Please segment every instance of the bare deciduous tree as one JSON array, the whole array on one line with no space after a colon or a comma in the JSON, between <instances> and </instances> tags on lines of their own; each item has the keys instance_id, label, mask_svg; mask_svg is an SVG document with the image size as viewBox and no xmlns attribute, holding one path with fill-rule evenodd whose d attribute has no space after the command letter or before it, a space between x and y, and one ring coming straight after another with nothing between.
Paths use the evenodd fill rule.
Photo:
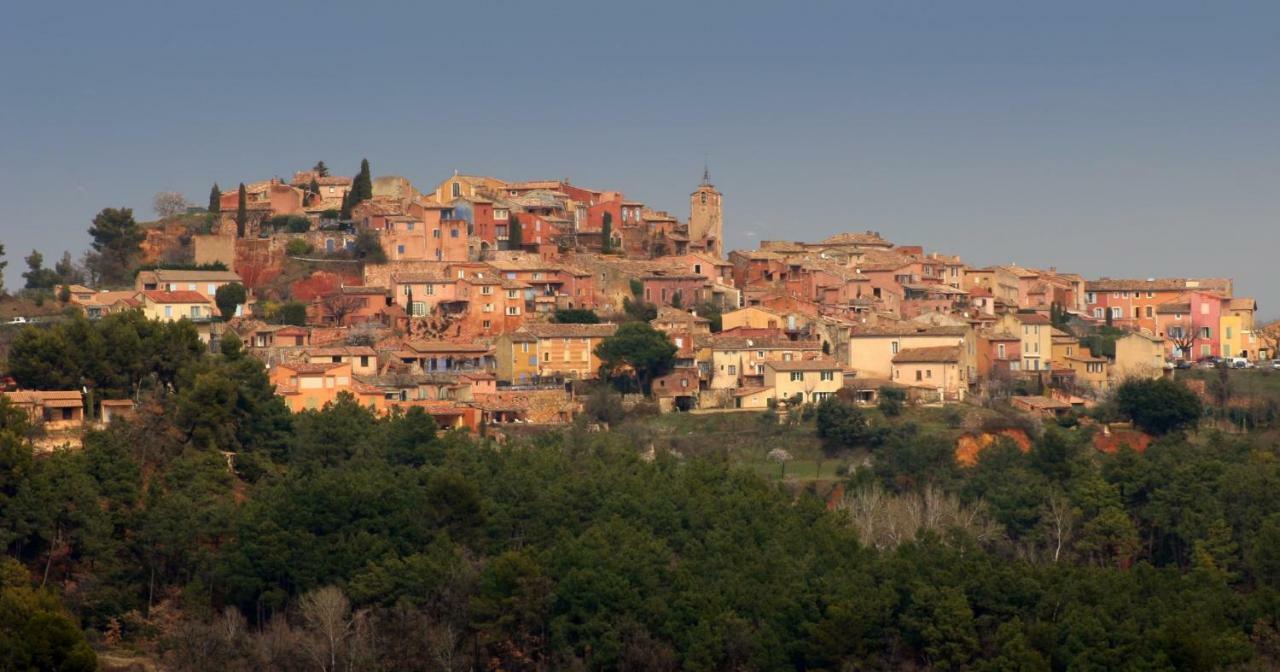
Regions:
<instances>
[{"instance_id":1,"label":"bare deciduous tree","mask_svg":"<svg viewBox=\"0 0 1280 672\"><path fill-rule=\"evenodd\" d=\"M155 194L153 201L153 209L158 217L163 218L167 218L182 214L190 207L190 203L178 192L167 191Z\"/></svg>"},{"instance_id":2,"label":"bare deciduous tree","mask_svg":"<svg viewBox=\"0 0 1280 672\"><path fill-rule=\"evenodd\" d=\"M902 543L911 541L922 531L935 531L962 530L981 542L990 541L998 535L998 528L986 515L985 510L981 505L965 506L958 497L933 486L926 487L922 492L891 495L873 485L847 494L838 506L848 517L863 543L878 549L892 548Z\"/></svg>"}]
</instances>

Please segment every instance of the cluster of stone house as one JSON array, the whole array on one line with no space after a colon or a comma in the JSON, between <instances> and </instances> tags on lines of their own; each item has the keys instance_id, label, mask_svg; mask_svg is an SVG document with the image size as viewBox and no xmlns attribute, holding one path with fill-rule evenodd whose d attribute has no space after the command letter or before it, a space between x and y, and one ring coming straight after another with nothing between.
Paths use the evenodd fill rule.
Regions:
<instances>
[{"instance_id":1,"label":"cluster of stone house","mask_svg":"<svg viewBox=\"0 0 1280 672\"><path fill-rule=\"evenodd\" d=\"M444 426L478 430L500 424L567 422L580 407L571 382L598 376L597 346L615 332L627 306L649 304L658 311L651 325L668 335L677 348L675 367L653 382L652 392L664 409L764 408L782 401L813 404L840 392L869 403L888 385L924 402L955 402L1022 380L1087 396L1101 395L1128 377L1165 375L1173 361L1223 357L1259 359L1273 354L1254 326L1255 301L1234 295L1229 279L1088 280L1076 274L1013 264L979 267L917 245L897 245L875 231L842 233L817 242L766 240L753 251L724 251L723 200L707 174L691 193L685 222L615 191L590 189L562 180L510 182L491 177L454 174L425 192L400 176L374 179L373 197L353 206L349 220L335 221L353 179L301 171L289 179L246 184L248 226L238 226L236 192L223 193L221 223L213 233L193 236L196 263L222 262L230 271L162 270L140 272L133 290L104 292L73 286L72 299L91 317L135 308L158 320L190 319L211 344L223 329L235 328L248 350L263 359L278 393L295 412L321 408L345 393L382 412L419 406ZM272 324L253 307L295 239L313 251L300 261L323 263L371 231L382 246L386 261L341 264L293 283L291 297L307 303L306 325ZM250 301L232 316L220 316L214 300L218 287L234 281L248 286ZM604 318L602 324L559 324L551 319L557 311L586 309ZM1094 352L1074 334L1103 330L1114 340L1114 353ZM277 231L263 225L278 215L308 218L308 231ZM707 310L717 312L721 326L713 333Z\"/></svg>"}]
</instances>

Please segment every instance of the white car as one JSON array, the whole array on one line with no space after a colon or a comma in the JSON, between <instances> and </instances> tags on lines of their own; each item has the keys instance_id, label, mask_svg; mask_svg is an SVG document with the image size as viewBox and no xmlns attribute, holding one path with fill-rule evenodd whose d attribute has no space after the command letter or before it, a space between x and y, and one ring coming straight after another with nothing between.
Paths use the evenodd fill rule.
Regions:
<instances>
[{"instance_id":1,"label":"white car","mask_svg":"<svg viewBox=\"0 0 1280 672\"><path fill-rule=\"evenodd\" d=\"M22 316L17 316L8 321L7 324L13 325L28 324L28 319Z\"/></svg>"}]
</instances>

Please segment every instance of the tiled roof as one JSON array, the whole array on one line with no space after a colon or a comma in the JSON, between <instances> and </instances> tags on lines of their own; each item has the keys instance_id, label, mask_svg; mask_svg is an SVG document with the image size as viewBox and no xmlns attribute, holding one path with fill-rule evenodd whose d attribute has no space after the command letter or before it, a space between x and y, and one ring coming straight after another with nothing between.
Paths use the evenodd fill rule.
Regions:
<instances>
[{"instance_id":1,"label":"tiled roof","mask_svg":"<svg viewBox=\"0 0 1280 672\"><path fill-rule=\"evenodd\" d=\"M540 338L606 338L613 335L617 331L618 325L612 323L594 324L578 324L537 323L524 325L520 330Z\"/></svg>"},{"instance_id":2,"label":"tiled roof","mask_svg":"<svg viewBox=\"0 0 1280 672\"><path fill-rule=\"evenodd\" d=\"M168 291L153 290L141 292L146 298L156 303L165 304L185 304L192 303L207 304L211 302L210 298L196 291L184 290L168 292Z\"/></svg>"},{"instance_id":3,"label":"tiled roof","mask_svg":"<svg viewBox=\"0 0 1280 672\"><path fill-rule=\"evenodd\" d=\"M319 363L283 363L276 365L280 368L291 370L301 374L311 374L324 373L334 369L350 365L343 363L336 363L323 362Z\"/></svg>"},{"instance_id":4,"label":"tiled roof","mask_svg":"<svg viewBox=\"0 0 1280 672\"><path fill-rule=\"evenodd\" d=\"M158 269L150 272L161 282L241 282L241 277L233 271L215 270L189 270L167 269Z\"/></svg>"},{"instance_id":5,"label":"tiled roof","mask_svg":"<svg viewBox=\"0 0 1280 672\"><path fill-rule=\"evenodd\" d=\"M489 346L476 343L457 343L442 341L413 340L405 344L411 350L418 353L451 353L455 352L466 353L484 353L490 350Z\"/></svg>"},{"instance_id":6,"label":"tiled roof","mask_svg":"<svg viewBox=\"0 0 1280 672\"><path fill-rule=\"evenodd\" d=\"M1016 320L1025 325L1051 325L1053 321L1048 317L1038 313L1010 313Z\"/></svg>"},{"instance_id":7,"label":"tiled roof","mask_svg":"<svg viewBox=\"0 0 1280 672\"><path fill-rule=\"evenodd\" d=\"M784 361L776 361L766 362L765 366L773 369L777 371L818 371L837 370L842 368L840 362L831 358L818 358L820 359Z\"/></svg>"},{"instance_id":8,"label":"tiled roof","mask_svg":"<svg viewBox=\"0 0 1280 672\"><path fill-rule=\"evenodd\" d=\"M1156 306L1156 312L1160 314L1190 314L1191 310L1190 303L1168 302Z\"/></svg>"},{"instance_id":9,"label":"tiled roof","mask_svg":"<svg viewBox=\"0 0 1280 672\"><path fill-rule=\"evenodd\" d=\"M1196 289L1216 291L1226 291L1230 289L1231 283L1230 279L1212 278L1195 279L1191 278L1127 279L1103 278L1086 282L1086 291L1178 291L1192 289Z\"/></svg>"},{"instance_id":10,"label":"tiled roof","mask_svg":"<svg viewBox=\"0 0 1280 672\"><path fill-rule=\"evenodd\" d=\"M376 351L368 346L339 346L337 347L313 348L305 350L305 354L310 357L354 356L376 356Z\"/></svg>"},{"instance_id":11,"label":"tiled roof","mask_svg":"<svg viewBox=\"0 0 1280 672\"><path fill-rule=\"evenodd\" d=\"M851 338L866 337L901 336L926 336L963 337L969 333L970 328L966 326L934 326L907 324L869 327L865 327L850 335Z\"/></svg>"},{"instance_id":12,"label":"tiled roof","mask_svg":"<svg viewBox=\"0 0 1280 672\"><path fill-rule=\"evenodd\" d=\"M892 363L943 363L958 362L960 358L961 346L931 346L933 347L907 348L902 350L892 358Z\"/></svg>"}]
</instances>

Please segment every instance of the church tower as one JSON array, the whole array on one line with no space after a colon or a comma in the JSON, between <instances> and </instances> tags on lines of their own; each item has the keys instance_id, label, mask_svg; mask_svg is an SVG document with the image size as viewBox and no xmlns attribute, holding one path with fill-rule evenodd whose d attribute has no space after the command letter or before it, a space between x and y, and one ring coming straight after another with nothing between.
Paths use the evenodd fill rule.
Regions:
<instances>
[{"instance_id":1,"label":"church tower","mask_svg":"<svg viewBox=\"0 0 1280 672\"><path fill-rule=\"evenodd\" d=\"M701 184L690 196L690 214L688 222L688 233L690 241L705 241L707 253L717 258L723 258L723 221L722 196L711 183L709 177L709 170L704 167L704 174Z\"/></svg>"}]
</instances>

